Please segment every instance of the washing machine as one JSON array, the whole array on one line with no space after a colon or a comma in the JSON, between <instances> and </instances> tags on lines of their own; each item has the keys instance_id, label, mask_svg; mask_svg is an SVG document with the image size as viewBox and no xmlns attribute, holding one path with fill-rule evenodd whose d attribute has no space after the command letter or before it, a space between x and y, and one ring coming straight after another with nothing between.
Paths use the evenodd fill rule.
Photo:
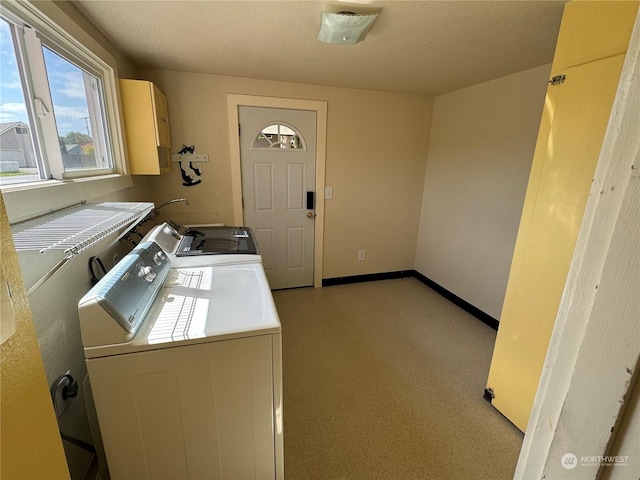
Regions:
<instances>
[{"instance_id":1,"label":"washing machine","mask_svg":"<svg viewBox=\"0 0 640 480\"><path fill-rule=\"evenodd\" d=\"M169 254L154 241L142 242L81 299L78 309L87 368L111 479L284 479L282 412L282 365L281 326L261 262L257 261L256 254L208 255L207 263L189 263L204 256L185 256L186 264L173 254Z\"/></svg>"},{"instance_id":2,"label":"washing machine","mask_svg":"<svg viewBox=\"0 0 640 480\"><path fill-rule=\"evenodd\" d=\"M244 226L204 225L184 227L166 222L152 228L141 241L152 241L158 244L169 257L175 266L190 266L223 263L247 263L262 262L257 242L251 228Z\"/></svg>"}]
</instances>

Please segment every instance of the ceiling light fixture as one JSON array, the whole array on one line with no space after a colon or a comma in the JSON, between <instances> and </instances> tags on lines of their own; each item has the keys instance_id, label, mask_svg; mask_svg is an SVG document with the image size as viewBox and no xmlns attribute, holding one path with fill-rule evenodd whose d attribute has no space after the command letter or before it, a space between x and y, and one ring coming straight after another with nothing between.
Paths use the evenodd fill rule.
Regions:
<instances>
[{"instance_id":1,"label":"ceiling light fixture","mask_svg":"<svg viewBox=\"0 0 640 480\"><path fill-rule=\"evenodd\" d=\"M322 12L322 18L320 30L317 39L323 42L333 44L354 44L363 40L379 14L359 14L352 12L342 11L337 13L327 12Z\"/></svg>"}]
</instances>

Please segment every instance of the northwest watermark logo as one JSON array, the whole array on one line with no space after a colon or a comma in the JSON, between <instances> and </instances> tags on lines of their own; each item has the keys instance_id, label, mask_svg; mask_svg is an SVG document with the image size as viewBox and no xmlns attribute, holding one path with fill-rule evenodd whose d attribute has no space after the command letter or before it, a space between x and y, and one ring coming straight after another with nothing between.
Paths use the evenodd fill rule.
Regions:
<instances>
[{"instance_id":1,"label":"northwest watermark logo","mask_svg":"<svg viewBox=\"0 0 640 480\"><path fill-rule=\"evenodd\" d=\"M618 455L614 456L604 456L600 455L596 456L593 455L589 456L581 456L579 460L575 454L571 453L567 453L562 456L561 461L563 468L570 470L576 468L578 465L583 466L611 466L609 467L618 466L628 466L629 456L622 456Z\"/></svg>"},{"instance_id":2,"label":"northwest watermark logo","mask_svg":"<svg viewBox=\"0 0 640 480\"><path fill-rule=\"evenodd\" d=\"M575 455L571 453L565 453L561 459L561 463L564 468L569 470L574 469L577 465L578 463L576 455Z\"/></svg>"}]
</instances>

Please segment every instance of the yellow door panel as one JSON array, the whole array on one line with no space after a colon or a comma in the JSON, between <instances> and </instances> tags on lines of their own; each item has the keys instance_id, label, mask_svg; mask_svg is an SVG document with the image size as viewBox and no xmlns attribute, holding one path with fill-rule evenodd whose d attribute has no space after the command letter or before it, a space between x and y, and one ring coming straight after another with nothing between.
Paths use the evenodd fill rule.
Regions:
<instances>
[{"instance_id":1,"label":"yellow door panel","mask_svg":"<svg viewBox=\"0 0 640 480\"><path fill-rule=\"evenodd\" d=\"M537 159L538 165L534 164L518 238L487 384L495 394L493 405L522 430L526 428L578 234L610 113L625 55L623 54L568 69L563 72L566 76L565 83L549 87L547 110L552 122L546 145L537 145L543 148L543 155Z\"/></svg>"}]
</instances>

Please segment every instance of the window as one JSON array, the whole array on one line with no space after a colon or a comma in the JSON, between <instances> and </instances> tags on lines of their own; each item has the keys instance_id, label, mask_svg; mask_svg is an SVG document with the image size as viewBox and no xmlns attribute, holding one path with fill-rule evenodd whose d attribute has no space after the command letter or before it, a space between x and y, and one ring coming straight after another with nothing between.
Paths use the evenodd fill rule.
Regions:
<instances>
[{"instance_id":1,"label":"window","mask_svg":"<svg viewBox=\"0 0 640 480\"><path fill-rule=\"evenodd\" d=\"M62 180L116 173L117 162L112 152L120 151L110 133L117 113L114 106L106 101L115 97L107 95L109 86L115 85L114 69L79 44L60 32L22 19L19 10L19 2L13 3L11 11L3 6L0 12L0 163L18 163L18 172L2 173L5 169L0 169L0 186L52 179Z\"/></svg>"},{"instance_id":2,"label":"window","mask_svg":"<svg viewBox=\"0 0 640 480\"><path fill-rule=\"evenodd\" d=\"M288 126L281 124L272 124L261 129L252 142L252 149L256 150L267 149L304 149L304 143L300 134Z\"/></svg>"}]
</instances>

